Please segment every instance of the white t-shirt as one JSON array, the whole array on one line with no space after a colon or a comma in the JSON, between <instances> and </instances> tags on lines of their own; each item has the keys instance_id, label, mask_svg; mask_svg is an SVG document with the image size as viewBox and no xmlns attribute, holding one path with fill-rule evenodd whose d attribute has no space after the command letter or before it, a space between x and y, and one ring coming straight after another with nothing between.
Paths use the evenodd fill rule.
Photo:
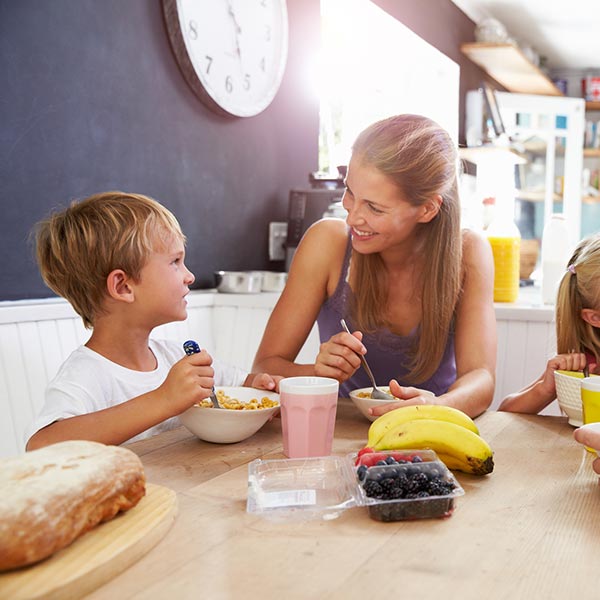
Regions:
<instances>
[{"instance_id":1,"label":"white t-shirt","mask_svg":"<svg viewBox=\"0 0 600 600\"><path fill-rule=\"evenodd\" d=\"M58 420L94 412L118 405L126 401L158 388L165 380L172 365L185 356L182 346L171 340L149 340L149 346L157 360L157 368L149 373L128 369L109 360L85 346L81 346L72 353L63 364L55 377L46 388L44 404L41 411L26 432L25 443L35 433L44 427ZM213 361L214 377L215 385L239 386L243 384L248 373L236 367ZM179 426L180 422L177 417L173 417L132 438L128 442L138 441Z\"/></svg>"}]
</instances>

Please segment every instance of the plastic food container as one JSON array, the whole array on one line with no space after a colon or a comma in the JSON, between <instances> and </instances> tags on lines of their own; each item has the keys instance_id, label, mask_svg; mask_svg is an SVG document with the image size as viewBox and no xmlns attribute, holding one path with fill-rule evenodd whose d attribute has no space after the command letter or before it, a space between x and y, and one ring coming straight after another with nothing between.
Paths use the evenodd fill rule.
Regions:
<instances>
[{"instance_id":1,"label":"plastic food container","mask_svg":"<svg viewBox=\"0 0 600 600\"><path fill-rule=\"evenodd\" d=\"M464 494L464 489L432 450L403 450L363 454L360 458L355 454L300 459L254 460L249 465L247 511L272 519L333 519L350 507L367 507L371 518L383 522L446 517L451 515L456 505L456 498ZM376 464L387 459L391 464Z\"/></svg>"}]
</instances>

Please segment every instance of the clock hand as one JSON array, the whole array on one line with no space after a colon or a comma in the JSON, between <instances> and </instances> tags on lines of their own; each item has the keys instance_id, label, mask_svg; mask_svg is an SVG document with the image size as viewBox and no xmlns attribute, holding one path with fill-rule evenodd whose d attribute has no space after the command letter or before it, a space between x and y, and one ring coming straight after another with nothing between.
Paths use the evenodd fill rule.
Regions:
<instances>
[{"instance_id":1,"label":"clock hand","mask_svg":"<svg viewBox=\"0 0 600 600\"><path fill-rule=\"evenodd\" d=\"M233 7L232 0L228 0L228 13L232 20L234 25L236 48L236 52L241 62L241 51L239 41L239 36L241 33L241 28L237 21Z\"/></svg>"}]
</instances>

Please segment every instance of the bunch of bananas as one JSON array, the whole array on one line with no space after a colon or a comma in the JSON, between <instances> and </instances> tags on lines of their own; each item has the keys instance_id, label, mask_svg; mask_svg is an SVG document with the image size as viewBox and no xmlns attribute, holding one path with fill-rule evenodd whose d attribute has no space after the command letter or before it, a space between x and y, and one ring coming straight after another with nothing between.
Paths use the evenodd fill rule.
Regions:
<instances>
[{"instance_id":1,"label":"bunch of bananas","mask_svg":"<svg viewBox=\"0 0 600 600\"><path fill-rule=\"evenodd\" d=\"M428 448L435 451L448 468L482 476L493 471L493 453L489 445L479 434L478 428L472 419L461 411L447 406L437 405L416 405L399 408L384 414L371 423L369 430L367 446L376 451L412 448L417 449Z\"/></svg>"}]
</instances>

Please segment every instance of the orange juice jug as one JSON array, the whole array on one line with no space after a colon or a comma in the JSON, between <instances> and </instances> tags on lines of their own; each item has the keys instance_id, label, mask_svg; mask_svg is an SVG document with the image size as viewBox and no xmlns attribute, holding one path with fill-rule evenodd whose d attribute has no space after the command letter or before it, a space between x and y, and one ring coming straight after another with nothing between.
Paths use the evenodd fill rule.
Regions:
<instances>
[{"instance_id":1,"label":"orange juice jug","mask_svg":"<svg viewBox=\"0 0 600 600\"><path fill-rule=\"evenodd\" d=\"M520 257L520 245L521 237L518 229L514 222L507 220L494 220L487 229L486 233L492 249L494 260L494 302L514 302L518 299L519 287Z\"/></svg>"}]
</instances>

